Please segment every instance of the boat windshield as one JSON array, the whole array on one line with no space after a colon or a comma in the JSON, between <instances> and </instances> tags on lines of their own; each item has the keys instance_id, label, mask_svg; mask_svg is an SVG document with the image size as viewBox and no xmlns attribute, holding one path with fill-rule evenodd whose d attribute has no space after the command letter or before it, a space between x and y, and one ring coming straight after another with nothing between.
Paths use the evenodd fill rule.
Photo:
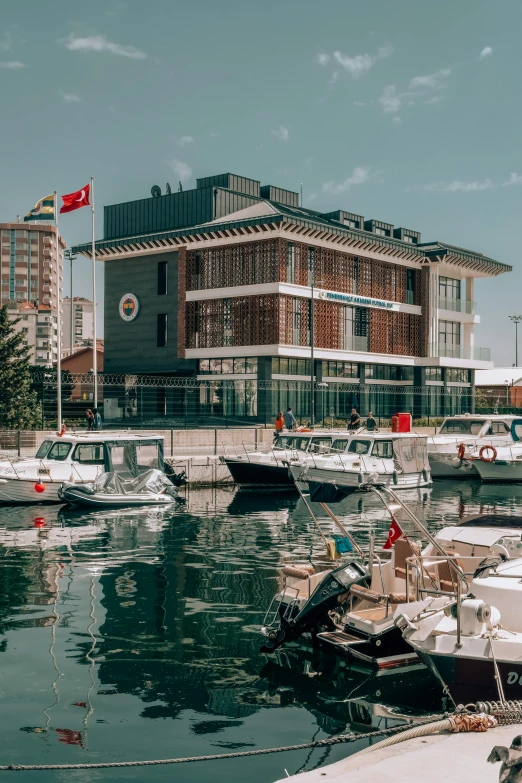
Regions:
<instances>
[{"instance_id":1,"label":"boat windshield","mask_svg":"<svg viewBox=\"0 0 522 783\"><path fill-rule=\"evenodd\" d=\"M369 452L371 445L371 441L365 440L352 440L349 446L348 451L349 453L362 454L366 454Z\"/></svg>"},{"instance_id":2,"label":"boat windshield","mask_svg":"<svg viewBox=\"0 0 522 783\"><path fill-rule=\"evenodd\" d=\"M274 446L275 449L291 449L303 451L306 451L310 442L310 437L280 436Z\"/></svg>"},{"instance_id":3,"label":"boat windshield","mask_svg":"<svg viewBox=\"0 0 522 783\"><path fill-rule=\"evenodd\" d=\"M42 442L36 454L36 458L41 459L46 457L53 443L50 439Z\"/></svg>"},{"instance_id":4,"label":"boat windshield","mask_svg":"<svg viewBox=\"0 0 522 783\"><path fill-rule=\"evenodd\" d=\"M472 435L478 435L484 426L486 422L484 421L468 419L449 419L444 422L438 434Z\"/></svg>"},{"instance_id":5,"label":"boat windshield","mask_svg":"<svg viewBox=\"0 0 522 783\"><path fill-rule=\"evenodd\" d=\"M60 441L62 442L55 442L53 445L46 458L50 460L62 461L66 459L72 447L71 443Z\"/></svg>"}]
</instances>

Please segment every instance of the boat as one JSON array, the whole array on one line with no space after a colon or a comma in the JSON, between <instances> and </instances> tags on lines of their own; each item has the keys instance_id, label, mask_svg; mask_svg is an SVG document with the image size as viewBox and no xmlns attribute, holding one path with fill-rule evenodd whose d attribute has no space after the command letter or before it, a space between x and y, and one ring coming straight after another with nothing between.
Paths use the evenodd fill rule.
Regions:
<instances>
[{"instance_id":1,"label":"boat","mask_svg":"<svg viewBox=\"0 0 522 783\"><path fill-rule=\"evenodd\" d=\"M66 503L94 508L118 507L155 506L168 505L175 502L179 496L177 490L162 471L155 469L151 469L143 472L110 472L102 474L95 482L81 484L63 483L59 491L59 498Z\"/></svg>"},{"instance_id":2,"label":"boat","mask_svg":"<svg viewBox=\"0 0 522 783\"><path fill-rule=\"evenodd\" d=\"M489 445L481 447L479 451L469 455L467 459L473 466L482 482L507 483L522 483L522 442L510 445L498 446Z\"/></svg>"},{"instance_id":3,"label":"boat","mask_svg":"<svg viewBox=\"0 0 522 783\"><path fill-rule=\"evenodd\" d=\"M428 461L426 436L410 433L361 432L350 438L343 453L332 453L324 455L306 454L299 458L298 454L289 460L289 468L295 482L302 491L308 490L312 501L329 503L340 501L344 497L366 486L370 478L373 483L386 486L394 490L413 489L432 486Z\"/></svg>"},{"instance_id":4,"label":"boat","mask_svg":"<svg viewBox=\"0 0 522 783\"><path fill-rule=\"evenodd\" d=\"M19 458L6 455L0 456L0 504L23 503L63 503L58 494L61 485L65 482L77 485L95 481L102 473L113 470L113 465L119 462L123 463L131 453L135 454L139 464L143 469L156 468L163 470L163 436L154 435L137 435L127 431L107 431L100 432L69 432L46 437L33 458Z\"/></svg>"},{"instance_id":5,"label":"boat","mask_svg":"<svg viewBox=\"0 0 522 783\"><path fill-rule=\"evenodd\" d=\"M428 543L421 553L420 543L409 537L396 538L390 551L377 554L372 545L367 557L359 550L359 559L346 561L332 569L315 569L310 563L285 565L282 569L283 584L272 600L261 629L262 651L270 653L287 643L310 636L313 641L348 656L370 669L387 669L418 663L417 654L395 623L395 613L401 606L413 601L421 588L425 591L453 590L458 579L471 578L477 567L491 557L519 558L522 551L522 519L505 515L486 514L470 517L457 525L444 528L432 536L392 491L383 488L374 490L385 503L392 516L397 505L390 506L386 501L386 493L407 512L407 516Z\"/></svg>"},{"instance_id":6,"label":"boat","mask_svg":"<svg viewBox=\"0 0 522 783\"><path fill-rule=\"evenodd\" d=\"M480 475L474 460L468 458L480 453L482 448L512 446L522 439L522 417L510 415L485 415L464 414L445 418L434 436L428 437L428 456L432 478L466 479L471 478L479 479Z\"/></svg>"},{"instance_id":7,"label":"boat","mask_svg":"<svg viewBox=\"0 0 522 783\"><path fill-rule=\"evenodd\" d=\"M225 445L225 455L220 457L221 462L227 466L236 484L243 488L271 487L275 488L294 489L294 481L288 470L288 461L293 458L297 459L308 454L323 454L333 450L341 452L345 450L350 439L354 433L346 430L329 431L301 429L295 432L285 433L274 438L273 444L264 446L243 444L236 447Z\"/></svg>"},{"instance_id":8,"label":"boat","mask_svg":"<svg viewBox=\"0 0 522 783\"><path fill-rule=\"evenodd\" d=\"M398 607L395 613L395 624L403 631L403 636L456 703L488 699L503 701L522 698L522 613L520 609L522 597L522 558L504 561L499 554L496 559L488 559L477 568L468 585L457 585L458 589L447 593L427 596L421 591L417 601Z\"/></svg>"}]
</instances>

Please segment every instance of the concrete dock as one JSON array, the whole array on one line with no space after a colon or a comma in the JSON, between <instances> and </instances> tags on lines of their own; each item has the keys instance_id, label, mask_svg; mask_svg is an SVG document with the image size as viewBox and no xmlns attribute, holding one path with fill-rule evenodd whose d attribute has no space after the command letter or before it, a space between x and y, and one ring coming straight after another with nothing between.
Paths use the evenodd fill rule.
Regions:
<instances>
[{"instance_id":1,"label":"concrete dock","mask_svg":"<svg viewBox=\"0 0 522 783\"><path fill-rule=\"evenodd\" d=\"M421 737L368 753L359 757L349 757L336 763L294 776L283 778L276 783L288 783L294 781L301 783L326 783L331 780L337 783L420 783L498 783L501 763L488 763L487 759L494 746L504 746L509 748L514 737L522 734L522 724L497 727L481 733L443 733Z\"/></svg>"}]
</instances>

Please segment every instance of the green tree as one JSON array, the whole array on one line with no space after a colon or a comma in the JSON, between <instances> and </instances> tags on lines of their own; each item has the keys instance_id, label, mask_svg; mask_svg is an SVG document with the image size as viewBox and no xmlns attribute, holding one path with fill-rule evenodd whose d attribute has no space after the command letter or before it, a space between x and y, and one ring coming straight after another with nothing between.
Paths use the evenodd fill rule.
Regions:
<instances>
[{"instance_id":1,"label":"green tree","mask_svg":"<svg viewBox=\"0 0 522 783\"><path fill-rule=\"evenodd\" d=\"M6 305L0 308L0 428L7 429L29 429L38 427L41 420L41 411L36 394L31 389L31 378L29 358L29 349L24 343L24 333L16 331L15 326L22 319L10 320Z\"/></svg>"}]
</instances>

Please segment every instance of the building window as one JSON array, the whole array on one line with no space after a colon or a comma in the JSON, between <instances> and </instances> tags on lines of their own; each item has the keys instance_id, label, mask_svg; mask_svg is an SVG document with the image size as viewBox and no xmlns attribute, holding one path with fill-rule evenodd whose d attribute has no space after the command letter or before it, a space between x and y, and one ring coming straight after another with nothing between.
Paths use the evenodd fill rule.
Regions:
<instances>
[{"instance_id":1,"label":"building window","mask_svg":"<svg viewBox=\"0 0 522 783\"><path fill-rule=\"evenodd\" d=\"M343 350L353 350L354 321L354 308L350 306L344 306L343 329L344 332L343 337Z\"/></svg>"},{"instance_id":2,"label":"building window","mask_svg":"<svg viewBox=\"0 0 522 783\"><path fill-rule=\"evenodd\" d=\"M157 314L157 347L167 347L167 314Z\"/></svg>"},{"instance_id":3,"label":"building window","mask_svg":"<svg viewBox=\"0 0 522 783\"><path fill-rule=\"evenodd\" d=\"M396 366L382 365L366 365L365 370L365 376L367 379L386 380L395 381L400 379L400 368Z\"/></svg>"},{"instance_id":4,"label":"building window","mask_svg":"<svg viewBox=\"0 0 522 783\"><path fill-rule=\"evenodd\" d=\"M295 283L295 247L293 243L288 243L287 252L287 283Z\"/></svg>"},{"instance_id":5,"label":"building window","mask_svg":"<svg viewBox=\"0 0 522 783\"><path fill-rule=\"evenodd\" d=\"M158 295L167 295L167 275L168 261L160 261L158 263L157 274L158 272L157 291Z\"/></svg>"},{"instance_id":6,"label":"building window","mask_svg":"<svg viewBox=\"0 0 522 783\"><path fill-rule=\"evenodd\" d=\"M405 380L412 381L414 380L414 368L412 367L402 367L401 370L401 380Z\"/></svg>"},{"instance_id":7,"label":"building window","mask_svg":"<svg viewBox=\"0 0 522 783\"><path fill-rule=\"evenodd\" d=\"M409 243L413 244L414 241L412 237L405 234L403 234L403 241Z\"/></svg>"},{"instance_id":8,"label":"building window","mask_svg":"<svg viewBox=\"0 0 522 783\"><path fill-rule=\"evenodd\" d=\"M415 301L415 270L411 269L407 269L406 292L406 303L414 305Z\"/></svg>"},{"instance_id":9,"label":"building window","mask_svg":"<svg viewBox=\"0 0 522 783\"><path fill-rule=\"evenodd\" d=\"M426 380L437 381L442 381L442 368L438 367L427 367L426 370Z\"/></svg>"},{"instance_id":10,"label":"building window","mask_svg":"<svg viewBox=\"0 0 522 783\"><path fill-rule=\"evenodd\" d=\"M461 280L441 276L439 279L439 297L443 299L457 300L461 299Z\"/></svg>"},{"instance_id":11,"label":"building window","mask_svg":"<svg viewBox=\"0 0 522 783\"><path fill-rule=\"evenodd\" d=\"M301 300L298 298L293 298L293 345L300 345L301 315Z\"/></svg>"},{"instance_id":12,"label":"building window","mask_svg":"<svg viewBox=\"0 0 522 783\"><path fill-rule=\"evenodd\" d=\"M322 364L322 371L323 377L334 377L357 378L359 373L359 364L353 363L330 361L324 361Z\"/></svg>"},{"instance_id":13,"label":"building window","mask_svg":"<svg viewBox=\"0 0 522 783\"><path fill-rule=\"evenodd\" d=\"M447 368L445 373L447 382L468 383L470 382L469 370L465 369L457 368Z\"/></svg>"},{"instance_id":14,"label":"building window","mask_svg":"<svg viewBox=\"0 0 522 783\"><path fill-rule=\"evenodd\" d=\"M343 224L346 225L351 228L356 229L358 228L358 226L355 221L345 218L343 220Z\"/></svg>"},{"instance_id":15,"label":"building window","mask_svg":"<svg viewBox=\"0 0 522 783\"><path fill-rule=\"evenodd\" d=\"M439 323L439 342L441 345L454 346L460 346L461 342L461 327L460 323L441 320Z\"/></svg>"}]
</instances>

